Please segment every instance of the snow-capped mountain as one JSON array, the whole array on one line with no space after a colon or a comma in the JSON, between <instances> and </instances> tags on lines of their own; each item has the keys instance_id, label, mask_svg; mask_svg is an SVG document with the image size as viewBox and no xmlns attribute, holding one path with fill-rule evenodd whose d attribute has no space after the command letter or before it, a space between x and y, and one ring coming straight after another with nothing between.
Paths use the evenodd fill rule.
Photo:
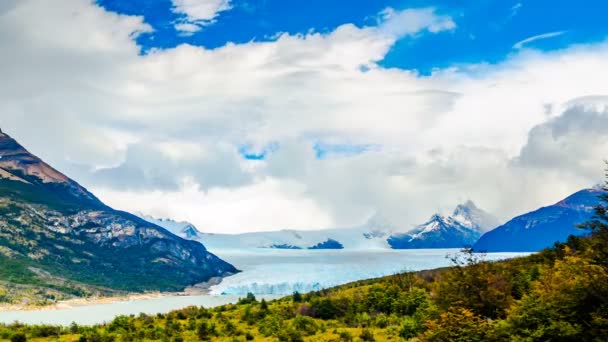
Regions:
<instances>
[{"instance_id":1,"label":"snow-capped mountain","mask_svg":"<svg viewBox=\"0 0 608 342\"><path fill-rule=\"evenodd\" d=\"M499 222L496 217L479 208L470 200L469 200L463 204L458 205L451 216L455 221L468 228L485 232L490 230L498 226Z\"/></svg>"},{"instance_id":2,"label":"snow-capped mountain","mask_svg":"<svg viewBox=\"0 0 608 342\"><path fill-rule=\"evenodd\" d=\"M376 216L372 217L366 224L357 227L316 230L292 230L288 229L277 231L257 232L238 234L217 234L200 232L193 224L186 222L179 222L169 219L157 219L147 215L137 214L143 219L160 226L183 238L199 241L211 250L226 249L259 248L298 249L389 249L387 239L394 231L386 221Z\"/></svg>"},{"instance_id":3,"label":"snow-capped mountain","mask_svg":"<svg viewBox=\"0 0 608 342\"><path fill-rule=\"evenodd\" d=\"M534 252L551 246L556 242L565 242L570 235L582 235L587 232L575 226L586 221L594 214L593 209L600 201L598 197L604 191L599 187L579 191L553 205L547 206L514 218L503 225L483 235L474 246L475 250L488 252L519 251Z\"/></svg>"},{"instance_id":4,"label":"snow-capped mountain","mask_svg":"<svg viewBox=\"0 0 608 342\"><path fill-rule=\"evenodd\" d=\"M220 234L202 233L193 224L186 222L178 222L168 219L158 219L139 214L141 218L160 226L183 238L199 241L211 250L226 249L259 248L296 249L378 249L431 248L457 248L473 245L484 231L499 225L494 217L475 206L473 202L469 201L463 204L458 205L451 216L447 217L435 214L428 222L409 231L396 228L385 219L379 216L373 216L365 224L356 227L316 230L287 230L248 233L240 234Z\"/></svg>"},{"instance_id":5,"label":"snow-capped mountain","mask_svg":"<svg viewBox=\"0 0 608 342\"><path fill-rule=\"evenodd\" d=\"M433 215L428 221L403 234L396 234L389 237L388 242L391 247L395 249L450 248L459 248L472 246L484 232L497 226L498 222L496 218L482 210L476 207L472 201L469 201L456 207L451 216L445 216L437 214Z\"/></svg>"}]
</instances>

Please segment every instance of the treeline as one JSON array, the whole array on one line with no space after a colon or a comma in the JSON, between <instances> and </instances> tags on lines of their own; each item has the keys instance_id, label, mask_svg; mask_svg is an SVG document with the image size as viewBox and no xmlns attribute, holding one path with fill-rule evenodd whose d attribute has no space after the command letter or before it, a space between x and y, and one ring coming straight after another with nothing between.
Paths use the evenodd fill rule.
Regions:
<instances>
[{"instance_id":1,"label":"treeline","mask_svg":"<svg viewBox=\"0 0 608 342\"><path fill-rule=\"evenodd\" d=\"M489 263L477 254L466 251L453 257L454 266L443 270L400 274L383 278L358 282L323 291L295 295L271 302L259 301L252 294L235 304L211 309L192 307L159 315L120 316L108 324L89 327L72 326L68 327L30 326L17 324L0 327L0 338L18 341L35 338L40 341L211 341L387 341L404 340L427 341L606 341L608 334L608 215L606 206L602 204L595 209L596 217L580 227L591 231L587 237L570 237L567 242L528 257ZM602 203L608 202L606 194Z\"/></svg>"}]
</instances>

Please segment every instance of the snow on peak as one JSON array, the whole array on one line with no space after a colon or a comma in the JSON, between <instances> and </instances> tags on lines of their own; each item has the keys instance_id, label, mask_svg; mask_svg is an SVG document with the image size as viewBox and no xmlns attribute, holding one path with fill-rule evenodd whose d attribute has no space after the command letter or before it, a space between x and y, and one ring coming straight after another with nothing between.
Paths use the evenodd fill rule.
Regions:
<instances>
[{"instance_id":1,"label":"snow on peak","mask_svg":"<svg viewBox=\"0 0 608 342\"><path fill-rule=\"evenodd\" d=\"M499 222L494 216L484 211L476 206L473 201L469 200L464 203L457 206L454 211L451 217L460 224L468 228L483 231L487 231L498 226Z\"/></svg>"}]
</instances>

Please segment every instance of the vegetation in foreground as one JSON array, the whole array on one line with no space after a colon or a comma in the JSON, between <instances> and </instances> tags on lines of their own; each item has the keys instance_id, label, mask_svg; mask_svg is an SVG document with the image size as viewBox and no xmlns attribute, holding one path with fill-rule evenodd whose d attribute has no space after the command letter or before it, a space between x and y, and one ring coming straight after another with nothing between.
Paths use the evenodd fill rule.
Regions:
<instances>
[{"instance_id":1,"label":"vegetation in foreground","mask_svg":"<svg viewBox=\"0 0 608 342\"><path fill-rule=\"evenodd\" d=\"M486 262L469 252L454 257L455 266L447 269L398 275L353 283L320 292L293 295L273 302L258 301L251 294L236 304L210 309L191 307L165 314L118 317L108 324L89 327L73 325L66 327L16 325L0 326L0 339L15 341L194 341L379 341L411 340L418 341L605 341L608 334L608 205L608 195L604 195L593 219L580 227L592 231L588 237L572 237L566 242L532 256L499 262Z\"/></svg>"}]
</instances>

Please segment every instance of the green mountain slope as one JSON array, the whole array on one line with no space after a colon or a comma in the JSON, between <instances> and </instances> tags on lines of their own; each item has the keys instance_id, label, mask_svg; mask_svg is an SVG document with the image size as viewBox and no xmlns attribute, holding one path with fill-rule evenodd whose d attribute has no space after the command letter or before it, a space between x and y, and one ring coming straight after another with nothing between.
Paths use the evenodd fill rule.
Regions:
<instances>
[{"instance_id":1,"label":"green mountain slope","mask_svg":"<svg viewBox=\"0 0 608 342\"><path fill-rule=\"evenodd\" d=\"M156 290L180 290L189 285L237 272L235 268L207 251L202 244L182 239L161 228L130 214L109 208L83 187L51 167L30 153L6 134L0 133L0 266L0 284L20 284L59 289L65 293L80 294L83 286L100 292L116 290L133 291Z\"/></svg>"}]
</instances>

